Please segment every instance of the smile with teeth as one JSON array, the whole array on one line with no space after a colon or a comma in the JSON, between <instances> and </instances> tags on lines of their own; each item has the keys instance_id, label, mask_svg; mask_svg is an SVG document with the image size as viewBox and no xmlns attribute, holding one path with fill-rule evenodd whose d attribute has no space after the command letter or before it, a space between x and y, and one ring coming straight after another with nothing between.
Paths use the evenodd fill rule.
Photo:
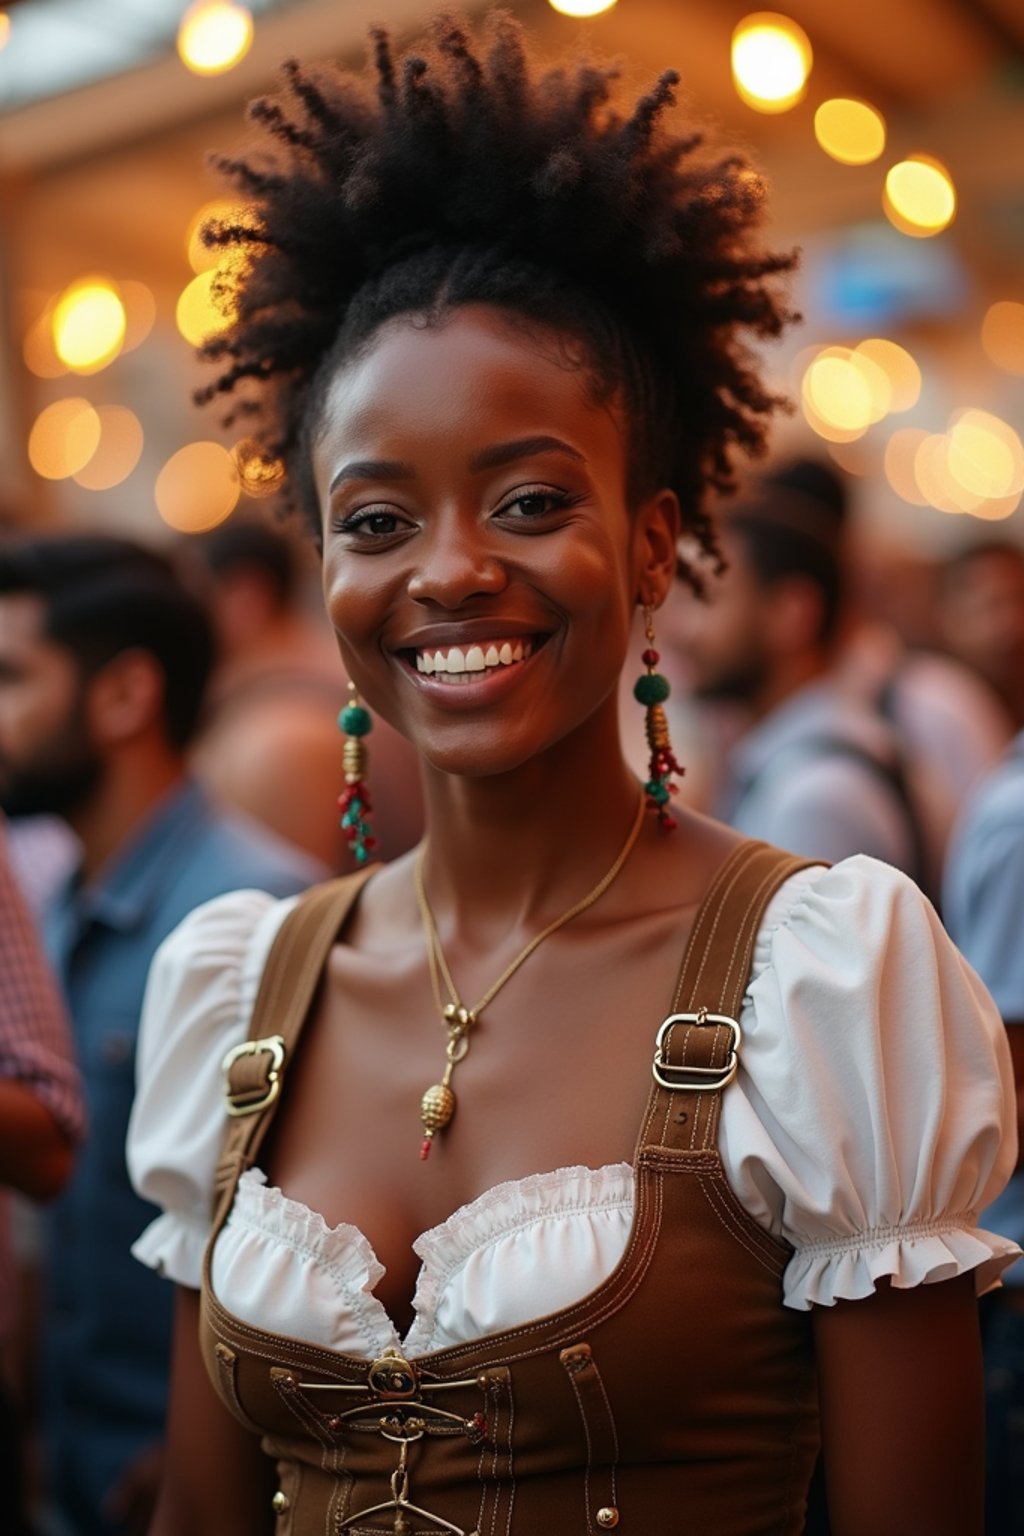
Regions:
<instances>
[{"instance_id":1,"label":"smile with teeth","mask_svg":"<svg viewBox=\"0 0 1024 1536\"><path fill-rule=\"evenodd\" d=\"M415 654L416 669L421 674L443 676L446 682L469 681L473 676L492 670L511 666L529 659L534 649L533 639L522 639L485 642L463 647L453 645L432 649L418 649Z\"/></svg>"}]
</instances>

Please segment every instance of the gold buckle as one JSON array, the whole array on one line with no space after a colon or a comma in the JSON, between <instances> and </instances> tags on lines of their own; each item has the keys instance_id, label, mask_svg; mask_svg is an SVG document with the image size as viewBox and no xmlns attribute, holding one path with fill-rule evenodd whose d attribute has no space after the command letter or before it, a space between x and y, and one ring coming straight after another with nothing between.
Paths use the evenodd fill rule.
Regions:
<instances>
[{"instance_id":1,"label":"gold buckle","mask_svg":"<svg viewBox=\"0 0 1024 1536\"><path fill-rule=\"evenodd\" d=\"M738 1053L742 1038L739 1023L729 1016L709 1013L703 1007L698 1012L673 1014L666 1018L660 1027L656 1037L656 1047L652 1068L655 1081L669 1091L687 1091L720 1092L732 1081L738 1071ZM665 1040L672 1028L681 1024L698 1026L728 1026L732 1036L728 1057L721 1067L675 1066L665 1060Z\"/></svg>"},{"instance_id":2,"label":"gold buckle","mask_svg":"<svg viewBox=\"0 0 1024 1536\"><path fill-rule=\"evenodd\" d=\"M222 1070L226 1076L225 1091L227 1114L233 1117L244 1116L261 1111L274 1102L280 1090L280 1074L285 1058L285 1041L279 1034L268 1037L246 1041L228 1051L222 1062ZM272 1061L267 1073L267 1092L257 1100L237 1103L238 1096L232 1089L229 1076L230 1070L236 1061L246 1056L253 1056L264 1052L270 1054Z\"/></svg>"}]
</instances>

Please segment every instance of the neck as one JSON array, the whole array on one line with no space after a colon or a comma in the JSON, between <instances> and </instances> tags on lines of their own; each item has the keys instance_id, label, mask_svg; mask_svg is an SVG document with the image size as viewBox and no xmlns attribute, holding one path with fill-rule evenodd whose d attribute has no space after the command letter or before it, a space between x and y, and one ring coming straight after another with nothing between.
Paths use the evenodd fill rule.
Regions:
<instances>
[{"instance_id":1,"label":"neck","mask_svg":"<svg viewBox=\"0 0 1024 1536\"><path fill-rule=\"evenodd\" d=\"M94 880L136 833L165 795L183 780L184 772L181 758L163 748L133 753L110 763L93 795L66 818L78 837L83 849L82 876L86 882Z\"/></svg>"},{"instance_id":2,"label":"neck","mask_svg":"<svg viewBox=\"0 0 1024 1536\"><path fill-rule=\"evenodd\" d=\"M427 770L425 785L428 839L424 874L431 905L466 934L493 935L516 927L537 928L586 893L610 867L627 837L636 813L640 787L622 758L616 710L608 708L543 756L508 774L479 779L458 777Z\"/></svg>"}]
</instances>

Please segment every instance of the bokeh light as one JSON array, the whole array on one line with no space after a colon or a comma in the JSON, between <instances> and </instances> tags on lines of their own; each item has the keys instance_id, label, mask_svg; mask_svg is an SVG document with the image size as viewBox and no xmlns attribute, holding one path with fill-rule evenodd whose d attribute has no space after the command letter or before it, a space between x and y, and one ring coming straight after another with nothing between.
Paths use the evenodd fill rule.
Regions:
<instances>
[{"instance_id":1,"label":"bokeh light","mask_svg":"<svg viewBox=\"0 0 1024 1536\"><path fill-rule=\"evenodd\" d=\"M237 504L241 488L233 456L221 444L211 441L193 442L178 451L165 463L156 480L155 499L160 516L171 528L184 533L199 533L215 526L226 519Z\"/></svg>"},{"instance_id":2,"label":"bokeh light","mask_svg":"<svg viewBox=\"0 0 1024 1536\"><path fill-rule=\"evenodd\" d=\"M843 347L825 347L818 351L807 367L802 380L801 395L805 419L819 435L836 442L853 441L886 415L891 406L892 388L886 371L869 355Z\"/></svg>"},{"instance_id":3,"label":"bokeh light","mask_svg":"<svg viewBox=\"0 0 1024 1536\"><path fill-rule=\"evenodd\" d=\"M917 428L901 428L892 434L886 446L884 457L884 471L889 484L900 498L913 505L924 506L928 504L917 483L915 473L916 455L922 444L930 435L926 430Z\"/></svg>"},{"instance_id":4,"label":"bokeh light","mask_svg":"<svg viewBox=\"0 0 1024 1536\"><path fill-rule=\"evenodd\" d=\"M891 223L902 232L920 238L934 236L949 226L956 212L956 194L950 173L940 162L927 155L914 155L892 166L886 176L883 203L884 210Z\"/></svg>"},{"instance_id":5,"label":"bokeh light","mask_svg":"<svg viewBox=\"0 0 1024 1536\"><path fill-rule=\"evenodd\" d=\"M216 247L209 247L202 241L202 230L210 222L234 222L252 217L246 206L236 200L218 199L206 203L196 212L189 224L185 238L186 250L189 263L195 273L200 273L215 267L220 263L223 251Z\"/></svg>"},{"instance_id":6,"label":"bokeh light","mask_svg":"<svg viewBox=\"0 0 1024 1536\"><path fill-rule=\"evenodd\" d=\"M196 0L185 13L181 21L177 37L177 49L182 60L191 71L200 75L212 75L228 71L243 58L251 46L253 35L253 18L247 7L236 0Z\"/></svg>"},{"instance_id":7,"label":"bokeh light","mask_svg":"<svg viewBox=\"0 0 1024 1536\"><path fill-rule=\"evenodd\" d=\"M143 428L136 415L126 407L115 405L100 405L96 411L100 426L98 446L85 465L71 476L81 488L96 491L106 491L122 483L135 468L141 456L144 442Z\"/></svg>"},{"instance_id":8,"label":"bokeh light","mask_svg":"<svg viewBox=\"0 0 1024 1536\"><path fill-rule=\"evenodd\" d=\"M282 486L285 478L285 468L282 461L265 457L252 440L247 438L238 442L231 451L243 493L251 497L261 499L274 495Z\"/></svg>"},{"instance_id":9,"label":"bokeh light","mask_svg":"<svg viewBox=\"0 0 1024 1536\"><path fill-rule=\"evenodd\" d=\"M29 434L28 455L31 466L39 476L52 480L65 479L83 469L97 449L101 434L101 425L98 413L88 400L82 397L71 397L56 401L42 410L36 419Z\"/></svg>"},{"instance_id":10,"label":"bokeh light","mask_svg":"<svg viewBox=\"0 0 1024 1536\"><path fill-rule=\"evenodd\" d=\"M234 317L231 296L230 276L221 268L217 267L200 273L189 282L179 297L176 308L176 322L180 333L191 345L198 347L230 326Z\"/></svg>"},{"instance_id":11,"label":"bokeh light","mask_svg":"<svg viewBox=\"0 0 1024 1536\"><path fill-rule=\"evenodd\" d=\"M126 326L122 352L128 352L139 346L149 335L156 321L157 309L156 299L151 289L144 283L132 280L126 280L119 283L126 314Z\"/></svg>"},{"instance_id":12,"label":"bokeh light","mask_svg":"<svg viewBox=\"0 0 1024 1536\"><path fill-rule=\"evenodd\" d=\"M814 123L815 134L820 147L835 160L847 165L862 165L872 162L882 154L886 139L885 121L881 114L867 103L853 98L832 98L822 103L815 112Z\"/></svg>"},{"instance_id":13,"label":"bokeh light","mask_svg":"<svg viewBox=\"0 0 1024 1536\"><path fill-rule=\"evenodd\" d=\"M991 361L1007 372L1024 375L1024 303L1010 300L1002 300L991 304L984 317L981 334L982 344Z\"/></svg>"},{"instance_id":14,"label":"bokeh light","mask_svg":"<svg viewBox=\"0 0 1024 1536\"><path fill-rule=\"evenodd\" d=\"M0 52L4 48L10 38L11 24L10 19L6 12L0 11Z\"/></svg>"},{"instance_id":15,"label":"bokeh light","mask_svg":"<svg viewBox=\"0 0 1024 1536\"><path fill-rule=\"evenodd\" d=\"M888 380L890 393L888 412L901 412L911 409L920 397L922 381L920 368L910 353L896 343L886 338L873 338L862 341L854 350L855 356L867 359L883 371Z\"/></svg>"},{"instance_id":16,"label":"bokeh light","mask_svg":"<svg viewBox=\"0 0 1024 1536\"><path fill-rule=\"evenodd\" d=\"M57 355L54 344L53 325L53 316L56 300L51 299L27 329L23 343L23 356L26 367L37 377L51 379L65 375L69 370Z\"/></svg>"},{"instance_id":17,"label":"bokeh light","mask_svg":"<svg viewBox=\"0 0 1024 1536\"><path fill-rule=\"evenodd\" d=\"M612 8L617 0L548 0L553 9L561 14L575 18L589 18L600 14Z\"/></svg>"},{"instance_id":18,"label":"bokeh light","mask_svg":"<svg viewBox=\"0 0 1024 1536\"><path fill-rule=\"evenodd\" d=\"M53 310L52 327L55 352L68 369L81 374L94 373L109 364L121 351L125 335L127 320L124 303L118 288L108 277L89 276L70 284L59 297Z\"/></svg>"},{"instance_id":19,"label":"bokeh light","mask_svg":"<svg viewBox=\"0 0 1024 1536\"><path fill-rule=\"evenodd\" d=\"M947 461L951 477L964 492L983 501L1001 501L1024 491L1024 445L1015 430L1000 418L984 410L969 408L955 414L947 434Z\"/></svg>"},{"instance_id":20,"label":"bokeh light","mask_svg":"<svg viewBox=\"0 0 1024 1536\"><path fill-rule=\"evenodd\" d=\"M1007 517L1019 506L1024 491L1024 445L1016 431L1007 422L987 411L967 407L953 414L946 433L931 433L918 429L903 429L893 434L885 450L885 473L890 485L903 500L918 505L928 505L950 515L966 514L990 521Z\"/></svg>"},{"instance_id":21,"label":"bokeh light","mask_svg":"<svg viewBox=\"0 0 1024 1536\"><path fill-rule=\"evenodd\" d=\"M763 113L776 113L788 110L803 98L812 65L812 49L806 33L791 18L772 12L759 12L747 16L733 31L731 60L733 79L737 92L746 104Z\"/></svg>"},{"instance_id":22,"label":"bokeh light","mask_svg":"<svg viewBox=\"0 0 1024 1536\"><path fill-rule=\"evenodd\" d=\"M927 503L943 513L956 514L973 511L981 499L962 491L950 473L948 459L948 439L944 433L927 433L916 451L914 459L914 477L919 491Z\"/></svg>"}]
</instances>

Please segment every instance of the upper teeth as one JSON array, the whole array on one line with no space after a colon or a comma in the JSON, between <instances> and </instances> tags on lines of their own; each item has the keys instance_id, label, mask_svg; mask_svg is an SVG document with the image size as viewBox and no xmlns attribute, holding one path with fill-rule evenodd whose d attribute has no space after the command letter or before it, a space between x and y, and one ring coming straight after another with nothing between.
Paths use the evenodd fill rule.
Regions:
<instances>
[{"instance_id":1,"label":"upper teeth","mask_svg":"<svg viewBox=\"0 0 1024 1536\"><path fill-rule=\"evenodd\" d=\"M476 672L524 661L532 654L532 640L498 641L475 644L465 648L455 645L433 650L421 649L416 651L416 665L419 672L428 674Z\"/></svg>"}]
</instances>

